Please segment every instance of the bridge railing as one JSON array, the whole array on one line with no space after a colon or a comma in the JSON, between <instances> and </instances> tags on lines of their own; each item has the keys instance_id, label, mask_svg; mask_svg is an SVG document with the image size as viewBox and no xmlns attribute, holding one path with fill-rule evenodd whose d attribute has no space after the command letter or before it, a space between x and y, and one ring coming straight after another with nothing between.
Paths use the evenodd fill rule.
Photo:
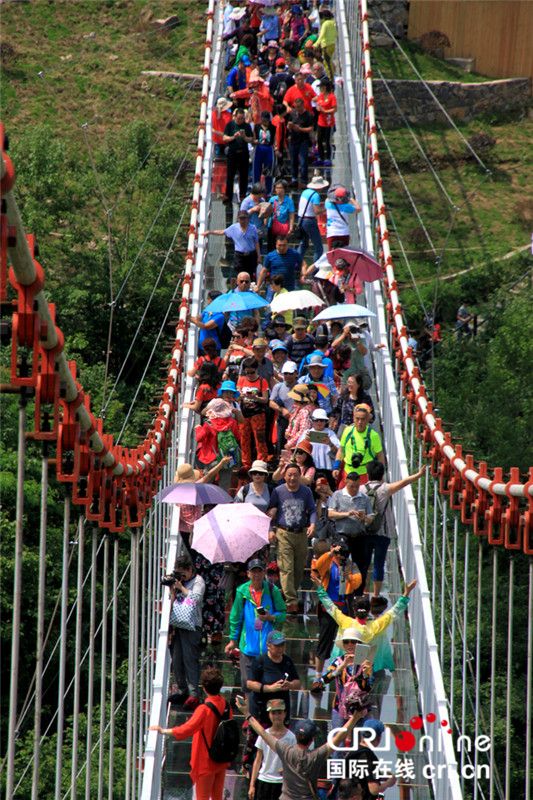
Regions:
<instances>
[{"instance_id":1,"label":"bridge railing","mask_svg":"<svg viewBox=\"0 0 533 800\"><path fill-rule=\"evenodd\" d=\"M362 17L367 12L354 0L337 0L338 49L344 88L345 108L352 168L352 178L362 210L359 219L360 240L364 249L374 253L377 248L373 209L375 193L372 175L377 160L370 151L367 121L368 87L365 83L363 65L368 39L364 40ZM393 505L397 524L399 552L404 576L408 581L417 578L418 584L412 595L409 611L411 642L418 684L418 696L422 715L434 713L439 724L449 720L449 708L442 676L419 530L417 510L412 491L410 487L393 495ZM388 349L389 339L386 304L379 283L367 286L366 297L367 305L377 316L371 319L371 331L375 342L387 345L375 362L377 389L390 481L400 480L409 474L409 464L405 446L397 383ZM432 781L435 797L439 800L460 800L462 794L457 772L457 763L451 739L442 738L442 746L428 753L427 775Z\"/></svg>"}]
</instances>

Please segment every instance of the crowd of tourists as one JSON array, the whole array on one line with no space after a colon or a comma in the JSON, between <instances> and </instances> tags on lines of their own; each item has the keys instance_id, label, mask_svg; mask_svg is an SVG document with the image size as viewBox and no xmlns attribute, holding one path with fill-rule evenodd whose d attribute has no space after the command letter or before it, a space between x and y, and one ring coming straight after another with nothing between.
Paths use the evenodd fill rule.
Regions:
<instances>
[{"instance_id":1,"label":"crowd of tourists","mask_svg":"<svg viewBox=\"0 0 533 800\"><path fill-rule=\"evenodd\" d=\"M375 773L375 747L385 731L374 686L376 678L395 667L386 629L406 611L414 580L394 604L382 592L389 546L396 533L391 496L420 478L423 470L395 483L386 481L386 461L373 394L373 359L384 345L374 343L366 322L314 321L317 309L271 311L272 300L308 285L327 306L355 302L363 287L348 262L339 257L324 271L324 254L350 245L349 216L361 211L349 188L329 183L336 107L333 57L337 33L330 1L225 4L223 41L227 74L225 95L218 98L213 114L213 135L219 157L227 160L226 204L237 202L236 221L222 230L208 230L205 235L223 235L234 245L232 293L264 294L265 308L213 311L221 292L209 292L206 309L189 321L200 329L198 357L188 374L195 382L194 400L182 405L196 414L194 461L178 466L175 484L217 484L234 504L250 504L269 519L268 541L245 561L211 562L195 548L196 529L214 503L179 502L182 551L168 580L171 596L172 707L193 713L183 725L156 730L179 740L192 736L191 775L198 800L222 799L226 770L230 765L247 777L249 800L317 800L316 785L333 748L330 742L312 749L318 728L314 721L295 717L295 694L306 690L318 701L332 685L331 726L338 730L332 744L340 746L355 725L362 729L361 746L346 757L365 762L368 767L332 784L330 800L369 800L395 783L395 776ZM309 610L309 598L315 598L316 630L310 679L286 652L287 625ZM227 658L239 671L240 693L234 707L246 717L240 731L229 703L220 692L225 681L219 666ZM200 675L201 651L209 645L214 657Z\"/></svg>"}]
</instances>

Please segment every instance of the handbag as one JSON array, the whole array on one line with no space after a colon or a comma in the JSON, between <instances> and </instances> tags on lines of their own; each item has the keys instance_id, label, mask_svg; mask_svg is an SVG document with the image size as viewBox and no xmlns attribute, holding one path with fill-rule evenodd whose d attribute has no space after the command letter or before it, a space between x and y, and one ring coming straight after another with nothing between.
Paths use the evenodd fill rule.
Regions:
<instances>
[{"instance_id":1,"label":"handbag","mask_svg":"<svg viewBox=\"0 0 533 800\"><path fill-rule=\"evenodd\" d=\"M326 507L323 511L316 524L315 529L314 537L321 541L328 540L332 542L336 535L336 528L334 523L328 516Z\"/></svg>"},{"instance_id":2,"label":"handbag","mask_svg":"<svg viewBox=\"0 0 533 800\"><path fill-rule=\"evenodd\" d=\"M306 206L305 206L303 214L299 222L295 223L293 227L292 236L300 241L303 237L303 233L302 222L305 217L306 212L308 208L311 199L311 195L307 200Z\"/></svg>"},{"instance_id":3,"label":"handbag","mask_svg":"<svg viewBox=\"0 0 533 800\"><path fill-rule=\"evenodd\" d=\"M284 223L280 222L276 215L277 211L277 199L274 205L274 216L272 220L271 227L272 233L274 237L281 235L287 235L289 230L289 222Z\"/></svg>"},{"instance_id":4,"label":"handbag","mask_svg":"<svg viewBox=\"0 0 533 800\"><path fill-rule=\"evenodd\" d=\"M176 597L172 604L169 621L170 626L180 629L195 631L195 601L188 598L182 595L181 600Z\"/></svg>"}]
</instances>

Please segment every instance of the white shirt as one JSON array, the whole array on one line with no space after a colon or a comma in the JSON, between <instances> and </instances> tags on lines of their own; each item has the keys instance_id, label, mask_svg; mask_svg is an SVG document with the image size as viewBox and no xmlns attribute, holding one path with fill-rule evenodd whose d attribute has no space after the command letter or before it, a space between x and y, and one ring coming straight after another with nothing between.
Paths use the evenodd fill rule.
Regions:
<instances>
[{"instance_id":1,"label":"white shirt","mask_svg":"<svg viewBox=\"0 0 533 800\"><path fill-rule=\"evenodd\" d=\"M328 444L316 443L312 443L312 457L317 470L323 469L328 470L332 470L336 455L336 452L340 445L340 441L334 432L327 428L322 433L328 436L335 447L335 451L332 451ZM307 431L300 437L299 442L306 438L308 431Z\"/></svg>"},{"instance_id":2,"label":"white shirt","mask_svg":"<svg viewBox=\"0 0 533 800\"><path fill-rule=\"evenodd\" d=\"M260 770L258 776L259 780L269 783L282 784L283 778L279 771L284 767L281 760L275 751L270 748L270 746L265 743L263 739L259 737L256 743L257 749L263 751L263 758ZM290 745L296 745L296 738L293 732L288 730L286 734L277 741L285 742ZM272 729L267 729L268 733Z\"/></svg>"}]
</instances>

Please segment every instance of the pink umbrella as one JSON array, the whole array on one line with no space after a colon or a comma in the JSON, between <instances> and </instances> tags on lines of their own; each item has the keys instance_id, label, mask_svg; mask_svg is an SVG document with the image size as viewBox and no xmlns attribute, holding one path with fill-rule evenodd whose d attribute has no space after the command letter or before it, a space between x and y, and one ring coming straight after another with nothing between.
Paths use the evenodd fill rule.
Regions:
<instances>
[{"instance_id":1,"label":"pink umbrella","mask_svg":"<svg viewBox=\"0 0 533 800\"><path fill-rule=\"evenodd\" d=\"M372 255L364 251L348 246L329 251L326 255L329 262L333 267L338 259L344 259L348 264L350 273L355 273L360 281L370 282L382 279L383 275L382 268Z\"/></svg>"},{"instance_id":2,"label":"pink umbrella","mask_svg":"<svg viewBox=\"0 0 533 800\"><path fill-rule=\"evenodd\" d=\"M246 562L251 555L268 543L268 536L271 522L271 518L250 503L235 503L218 505L195 522L193 528L193 538L191 546L212 563L223 562Z\"/></svg>"}]
</instances>

